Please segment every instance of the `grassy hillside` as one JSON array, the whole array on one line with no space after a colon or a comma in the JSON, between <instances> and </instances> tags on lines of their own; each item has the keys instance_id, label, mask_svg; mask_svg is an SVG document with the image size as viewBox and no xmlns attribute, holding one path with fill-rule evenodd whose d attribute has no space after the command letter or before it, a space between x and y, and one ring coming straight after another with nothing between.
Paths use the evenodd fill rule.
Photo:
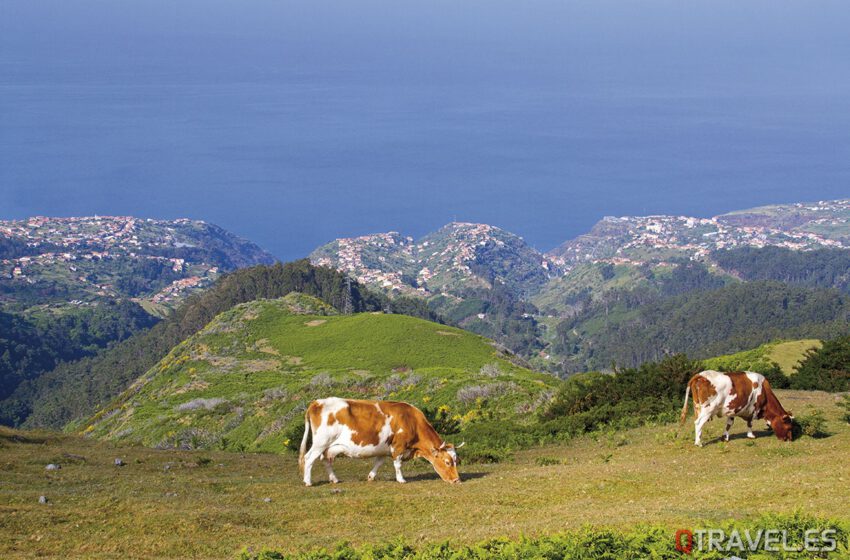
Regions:
<instances>
[{"instance_id":1,"label":"grassy hillside","mask_svg":"<svg viewBox=\"0 0 850 560\"><path fill-rule=\"evenodd\" d=\"M822 409L829 437L801 439L790 444L777 441L757 424L758 440L746 440L744 424L736 423L730 443L717 443L724 424L716 420L706 426L708 444L701 449L693 447L690 421L677 437L677 424L653 425L623 432L597 433L570 442L518 452L511 462L493 465L461 464L462 484L454 487L438 480L430 466L417 459L405 467L408 485L394 483L391 467L384 466L376 482L365 483L369 462L339 458L336 470L343 484L331 487L316 470L317 487L302 487L294 454L242 454L217 451L154 450L142 447L125 447L84 438L51 434L0 432L0 555L4 558L58 557L65 558L132 558L181 557L230 558L243 547L296 551L348 541L356 545L400 539L419 545L441 542L470 543L489 538L548 535L589 525L631 530L637 524L659 524L672 533L678 528L711 527L731 519L753 520L764 514L801 513L850 520L845 503L849 477L850 427L841 417L833 395L817 392L778 391L779 399L798 416ZM61 471L44 472L49 462L61 463ZM122 458L127 466L114 467L114 458ZM48 497L48 506L37 503L40 495Z\"/></svg>"},{"instance_id":2,"label":"grassy hillside","mask_svg":"<svg viewBox=\"0 0 850 560\"><path fill-rule=\"evenodd\" d=\"M190 298L187 302L149 330L137 334L104 350L93 357L61 364L56 368L40 376L31 386L26 401L31 407L31 412L22 425L27 428L59 428L89 417L112 400L163 358L179 343L199 331L217 315L238 304L264 298L278 298L297 291L318 297L339 309L344 309L349 294L354 311L368 311L389 308L396 313L430 316L423 303L400 298L388 302L385 297L370 292L357 283L348 284L344 275L328 268L311 266L305 259L288 263L240 269L223 277L211 288Z\"/></svg>"},{"instance_id":3,"label":"grassy hillside","mask_svg":"<svg viewBox=\"0 0 850 560\"><path fill-rule=\"evenodd\" d=\"M760 371L764 368L769 368L775 363L785 375L792 375L808 350L821 347L823 343L815 338L789 341L773 341L749 350L708 359L704 360L706 367L714 369L727 370L739 370Z\"/></svg>"},{"instance_id":4,"label":"grassy hillside","mask_svg":"<svg viewBox=\"0 0 850 560\"><path fill-rule=\"evenodd\" d=\"M407 316L370 313L340 316L333 308L310 296L294 293L277 300L261 300L239 305L218 316L201 331L176 347L109 406L79 427L83 433L98 438L165 448L215 448L241 450L278 451L297 443L303 430L303 410L312 399L329 396L404 400L425 408L444 407L440 415L457 425L494 419L521 418L546 401L544 395L558 383L556 379L515 366L486 339L461 330Z\"/></svg>"}]
</instances>

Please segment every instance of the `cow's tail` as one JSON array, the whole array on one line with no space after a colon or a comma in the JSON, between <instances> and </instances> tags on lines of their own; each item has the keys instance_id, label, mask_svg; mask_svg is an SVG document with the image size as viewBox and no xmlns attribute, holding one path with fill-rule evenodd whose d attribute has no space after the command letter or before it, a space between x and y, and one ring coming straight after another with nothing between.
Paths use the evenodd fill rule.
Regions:
<instances>
[{"instance_id":1,"label":"cow's tail","mask_svg":"<svg viewBox=\"0 0 850 560\"><path fill-rule=\"evenodd\" d=\"M685 394L683 407L681 412L680 421L680 426L683 425L687 416L691 386L693 384L694 378L690 379L687 385Z\"/></svg>"},{"instance_id":2,"label":"cow's tail","mask_svg":"<svg viewBox=\"0 0 850 560\"><path fill-rule=\"evenodd\" d=\"M311 426L309 412L309 406L306 412L305 410L305 428L300 447L299 454L299 468L302 475L303 475L305 467L305 457L308 439L311 432Z\"/></svg>"}]
</instances>

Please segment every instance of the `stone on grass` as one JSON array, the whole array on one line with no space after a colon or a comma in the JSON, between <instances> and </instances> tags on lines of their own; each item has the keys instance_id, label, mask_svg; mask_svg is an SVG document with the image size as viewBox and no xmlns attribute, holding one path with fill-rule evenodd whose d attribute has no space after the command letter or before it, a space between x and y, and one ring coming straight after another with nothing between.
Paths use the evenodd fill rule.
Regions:
<instances>
[{"instance_id":1,"label":"stone on grass","mask_svg":"<svg viewBox=\"0 0 850 560\"><path fill-rule=\"evenodd\" d=\"M124 466L127 464L120 458L116 458L114 461L114 465L119 467Z\"/></svg>"},{"instance_id":2,"label":"stone on grass","mask_svg":"<svg viewBox=\"0 0 850 560\"><path fill-rule=\"evenodd\" d=\"M40 495L38 500L40 504L47 504L48 502L48 501L47 497L42 495L41 497Z\"/></svg>"},{"instance_id":3,"label":"stone on grass","mask_svg":"<svg viewBox=\"0 0 850 560\"><path fill-rule=\"evenodd\" d=\"M61 466L58 464L50 463L52 464L48 464L45 468L45 470L49 471L53 471L61 469Z\"/></svg>"}]
</instances>

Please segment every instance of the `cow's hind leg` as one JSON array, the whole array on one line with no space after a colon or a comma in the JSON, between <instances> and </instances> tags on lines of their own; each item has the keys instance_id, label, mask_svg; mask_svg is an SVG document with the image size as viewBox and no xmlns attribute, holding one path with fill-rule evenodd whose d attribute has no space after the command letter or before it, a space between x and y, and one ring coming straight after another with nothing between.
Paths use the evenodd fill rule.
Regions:
<instances>
[{"instance_id":1,"label":"cow's hind leg","mask_svg":"<svg viewBox=\"0 0 850 560\"><path fill-rule=\"evenodd\" d=\"M333 470L333 463L334 457L328 456L327 452L323 458L323 459L328 476L330 482L334 484L339 483L339 480L336 476Z\"/></svg>"},{"instance_id":2,"label":"cow's hind leg","mask_svg":"<svg viewBox=\"0 0 850 560\"><path fill-rule=\"evenodd\" d=\"M734 417L728 417L727 420L725 430L723 436L723 440L727 442L730 440L730 431L732 426L734 422Z\"/></svg>"},{"instance_id":3,"label":"cow's hind leg","mask_svg":"<svg viewBox=\"0 0 850 560\"><path fill-rule=\"evenodd\" d=\"M747 438L751 439L755 439L755 435L752 430L752 426L753 422L752 418L751 418L747 420L747 428L748 426Z\"/></svg>"},{"instance_id":4,"label":"cow's hind leg","mask_svg":"<svg viewBox=\"0 0 850 560\"><path fill-rule=\"evenodd\" d=\"M324 451L318 448L314 445L305 455L304 475L303 481L306 486L312 486L311 477L311 472L314 462L323 455Z\"/></svg>"},{"instance_id":5,"label":"cow's hind leg","mask_svg":"<svg viewBox=\"0 0 850 560\"><path fill-rule=\"evenodd\" d=\"M379 469L385 461L385 457L377 457L374 462L373 466L368 475L367 480L372 482L376 477Z\"/></svg>"},{"instance_id":6,"label":"cow's hind leg","mask_svg":"<svg viewBox=\"0 0 850 560\"><path fill-rule=\"evenodd\" d=\"M703 408L695 421L695 442L694 442L696 446L702 447L701 438L701 432L704 425L711 419L712 415L709 409Z\"/></svg>"}]
</instances>

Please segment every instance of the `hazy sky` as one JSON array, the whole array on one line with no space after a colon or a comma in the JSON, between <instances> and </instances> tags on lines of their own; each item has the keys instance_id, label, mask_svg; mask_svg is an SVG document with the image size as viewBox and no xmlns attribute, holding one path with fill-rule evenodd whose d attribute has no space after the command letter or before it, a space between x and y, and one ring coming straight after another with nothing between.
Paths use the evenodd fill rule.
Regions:
<instances>
[{"instance_id":1,"label":"hazy sky","mask_svg":"<svg viewBox=\"0 0 850 560\"><path fill-rule=\"evenodd\" d=\"M284 260L299 257L332 238L393 229L418 236L454 219L488 222L518 233L542 250L583 232L604 215L671 213L709 215L760 204L850 196L850 3L843 1L501 1L256 1L0 0L0 219L42 215L126 214L167 218L186 216L214 222L258 243Z\"/></svg>"}]
</instances>

